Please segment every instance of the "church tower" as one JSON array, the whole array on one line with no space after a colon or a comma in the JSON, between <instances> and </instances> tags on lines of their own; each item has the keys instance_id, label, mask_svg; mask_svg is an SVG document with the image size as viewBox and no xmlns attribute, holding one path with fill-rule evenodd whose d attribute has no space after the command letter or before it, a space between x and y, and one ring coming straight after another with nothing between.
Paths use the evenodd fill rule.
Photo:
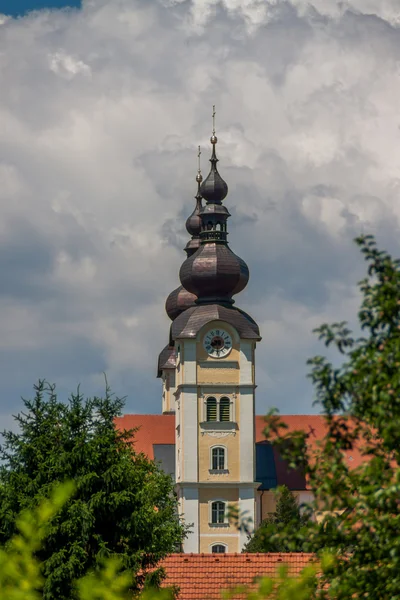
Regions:
<instances>
[{"instance_id":1,"label":"church tower","mask_svg":"<svg viewBox=\"0 0 400 600\"><path fill-rule=\"evenodd\" d=\"M157 373L163 379L163 413L175 412L175 429L176 487L180 512L186 523L192 525L191 532L184 543L184 552L240 552L247 538L247 534L228 521L227 512L231 506L239 510L239 515L255 523L256 490L259 484L255 483L255 347L260 338L258 326L250 316L234 305L233 297L246 287L250 273L245 262L233 253L228 244L227 221L230 215L223 202L228 192L228 186L217 171L216 140L213 112L213 121L211 165L210 173L203 182L200 169L197 176L198 189L195 208L185 226L192 237L185 249L187 257L180 270L181 286L172 292L167 300L166 309L172 321L169 344L160 354Z\"/></svg>"}]
</instances>

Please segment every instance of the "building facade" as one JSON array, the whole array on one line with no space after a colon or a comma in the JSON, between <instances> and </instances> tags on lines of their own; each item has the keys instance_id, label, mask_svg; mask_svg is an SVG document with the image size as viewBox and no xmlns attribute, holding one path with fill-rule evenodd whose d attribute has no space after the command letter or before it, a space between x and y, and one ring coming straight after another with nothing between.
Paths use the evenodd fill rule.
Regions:
<instances>
[{"instance_id":1,"label":"building facade","mask_svg":"<svg viewBox=\"0 0 400 600\"><path fill-rule=\"evenodd\" d=\"M229 246L227 221L230 215L224 203L228 190L227 185L218 172L216 150L217 138L214 130L211 139L211 169L204 182L199 169L197 177L198 188L195 208L186 225L191 238L185 249L187 256L180 270L181 286L172 292L166 301L166 310L172 321L169 344L160 355L158 372L163 382L163 413L175 413L175 474L179 508L186 522L193 524L192 532L185 542L184 552L239 552L248 537L245 530L240 531L228 518L228 507L232 507L254 525L256 518L256 490L259 485L255 480L255 358L256 343L261 340L258 326L252 318L234 305L233 297L245 288L249 278L249 271L245 262L233 253Z\"/></svg>"},{"instance_id":2,"label":"building facade","mask_svg":"<svg viewBox=\"0 0 400 600\"><path fill-rule=\"evenodd\" d=\"M234 521L228 518L229 510L234 509L240 520L246 522L250 531L276 508L274 489L284 484L297 495L300 503L313 500L303 473L290 469L277 450L263 435L265 424L263 417L255 415L256 370L255 365L256 345L261 339L257 322L237 306L233 298L246 287L250 273L245 262L233 253L228 244L228 219L230 215L224 203L229 188L218 172L216 151L217 139L214 129L211 138L211 169L204 182L199 167L194 210L185 223L190 238L185 248L187 257L180 269L181 285L167 297L166 311L171 321L169 342L159 355L157 374L162 380L162 415L125 415L117 420L117 427L124 429L137 429L134 440L136 450L157 461L175 480L180 514L192 528L183 548L186 553L225 553L240 552L247 539L247 531L238 529ZM324 436L327 428L321 415L280 415L287 426L287 432L304 430L311 451ZM355 448L345 453L353 469L362 462L361 453Z\"/></svg>"}]
</instances>

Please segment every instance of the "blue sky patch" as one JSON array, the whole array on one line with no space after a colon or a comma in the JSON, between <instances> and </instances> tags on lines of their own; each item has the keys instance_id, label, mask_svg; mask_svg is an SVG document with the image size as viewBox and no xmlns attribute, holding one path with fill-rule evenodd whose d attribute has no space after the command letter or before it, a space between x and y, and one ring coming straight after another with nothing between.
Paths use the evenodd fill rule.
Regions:
<instances>
[{"instance_id":1,"label":"blue sky patch","mask_svg":"<svg viewBox=\"0 0 400 600\"><path fill-rule=\"evenodd\" d=\"M15 17L22 16L28 12L34 10L46 9L47 8L58 9L68 7L81 8L81 0L0 0L0 13Z\"/></svg>"}]
</instances>

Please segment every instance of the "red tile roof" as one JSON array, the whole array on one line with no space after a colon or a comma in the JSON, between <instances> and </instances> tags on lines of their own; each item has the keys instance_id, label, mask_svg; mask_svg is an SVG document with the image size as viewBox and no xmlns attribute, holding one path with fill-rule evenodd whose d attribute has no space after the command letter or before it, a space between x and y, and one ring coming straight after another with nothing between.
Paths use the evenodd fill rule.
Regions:
<instances>
[{"instance_id":1,"label":"red tile roof","mask_svg":"<svg viewBox=\"0 0 400 600\"><path fill-rule=\"evenodd\" d=\"M288 428L281 432L284 434L296 431L297 430L304 431L308 434L307 443L310 450L312 451L317 449L317 442L322 440L327 433L327 429L324 417L321 415L279 415L282 421L286 423ZM359 448L354 448L346 453L348 464L352 469L362 464L365 460L362 455ZM261 441L266 438L263 434L266 425L264 416L256 416L256 443Z\"/></svg>"},{"instance_id":2,"label":"red tile roof","mask_svg":"<svg viewBox=\"0 0 400 600\"><path fill-rule=\"evenodd\" d=\"M119 430L138 428L134 436L134 445L136 452L142 452L151 459L154 460L153 444L175 444L175 415L147 415L137 414L135 415L126 415L116 418L116 425Z\"/></svg>"},{"instance_id":3,"label":"red tile roof","mask_svg":"<svg viewBox=\"0 0 400 600\"><path fill-rule=\"evenodd\" d=\"M313 554L297 553L290 553L284 554L272 553L268 554L264 553L244 554L172 554L159 564L165 568L167 576L163 583L163 587L179 586L178 600L221 600L221 590L233 588L240 585L251 585L255 578L265 576L276 577L280 565L287 564L289 568L289 575L296 576L313 560ZM235 595L235 598L244 597Z\"/></svg>"},{"instance_id":4,"label":"red tile roof","mask_svg":"<svg viewBox=\"0 0 400 600\"><path fill-rule=\"evenodd\" d=\"M150 459L154 459L153 444L175 444L175 416L170 414L166 415L132 415L127 414L116 419L117 428L124 429L139 428L134 437L136 451L145 453ZM308 432L308 443L311 450L316 449L318 440L322 440L327 432L323 415L280 415L281 419L288 425L287 434L296 430L302 430ZM300 474L292 470L288 471L285 462L278 458L278 451L274 448L275 463L277 471L278 484L286 483L290 489L305 489L304 480ZM264 417L259 415L255 419L255 435L256 443L265 441L264 430L266 425ZM358 466L365 460L358 449L354 448L353 450L346 452L349 466L353 468Z\"/></svg>"}]
</instances>

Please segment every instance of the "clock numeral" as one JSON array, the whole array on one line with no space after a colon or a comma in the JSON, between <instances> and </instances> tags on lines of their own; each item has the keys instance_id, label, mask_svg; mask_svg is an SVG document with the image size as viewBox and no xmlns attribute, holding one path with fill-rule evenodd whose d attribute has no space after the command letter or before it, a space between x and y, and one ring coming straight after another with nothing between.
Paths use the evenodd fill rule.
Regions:
<instances>
[{"instance_id":1,"label":"clock numeral","mask_svg":"<svg viewBox=\"0 0 400 600\"><path fill-rule=\"evenodd\" d=\"M218 330L216 330L216 335L219 336L220 335L220 331Z\"/></svg>"}]
</instances>

